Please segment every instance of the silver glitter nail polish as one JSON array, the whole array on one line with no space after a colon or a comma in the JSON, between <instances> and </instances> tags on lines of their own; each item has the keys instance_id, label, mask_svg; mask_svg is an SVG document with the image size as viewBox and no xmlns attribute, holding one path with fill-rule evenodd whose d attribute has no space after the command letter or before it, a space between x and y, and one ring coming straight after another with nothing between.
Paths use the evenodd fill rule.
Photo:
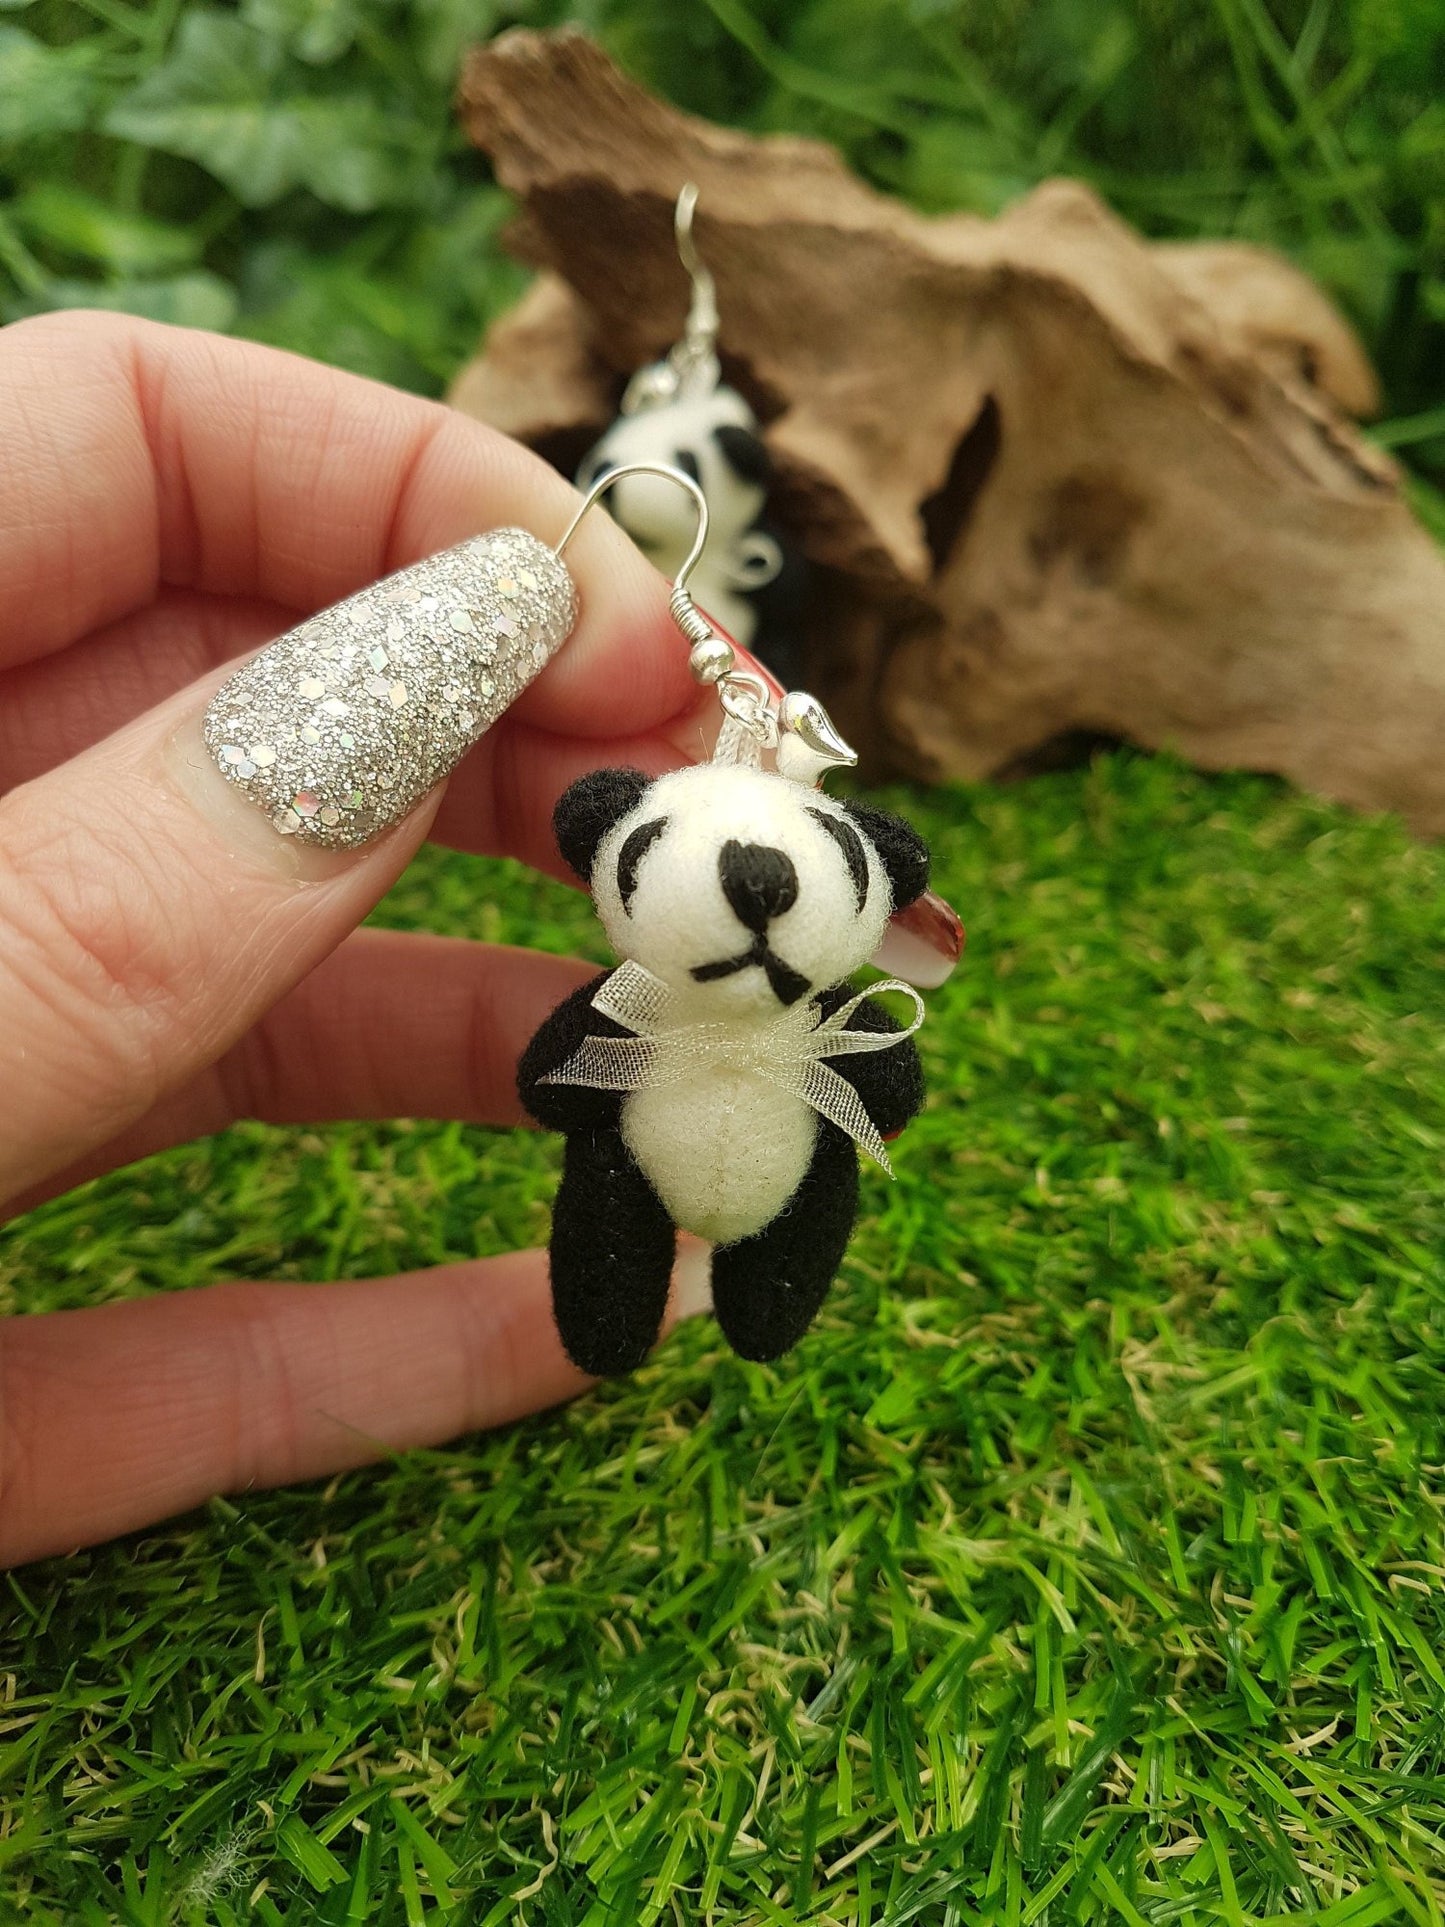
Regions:
<instances>
[{"instance_id":1,"label":"silver glitter nail polish","mask_svg":"<svg viewBox=\"0 0 1445 1927\"><path fill-rule=\"evenodd\" d=\"M562 645L576 620L576 588L556 553L525 530L505 529L481 535L410 567L307 619L274 642L220 687L204 714L204 740L221 773L268 814L279 833L339 849L361 845L404 817L452 769Z\"/></svg>"}]
</instances>

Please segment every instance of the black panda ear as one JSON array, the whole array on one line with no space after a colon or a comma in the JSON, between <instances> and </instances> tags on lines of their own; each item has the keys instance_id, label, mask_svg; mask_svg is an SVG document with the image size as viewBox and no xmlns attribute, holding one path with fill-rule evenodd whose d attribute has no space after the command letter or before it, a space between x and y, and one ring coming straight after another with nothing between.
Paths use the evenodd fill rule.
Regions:
<instances>
[{"instance_id":1,"label":"black panda ear","mask_svg":"<svg viewBox=\"0 0 1445 1927\"><path fill-rule=\"evenodd\" d=\"M903 818L861 802L839 798L848 814L876 849L891 886L894 911L901 910L918 899L928 887L930 868L930 852L918 832Z\"/></svg>"},{"instance_id":2,"label":"black panda ear","mask_svg":"<svg viewBox=\"0 0 1445 1927\"><path fill-rule=\"evenodd\" d=\"M760 438L750 430L735 424L721 424L713 431L714 439L734 470L743 481L761 485L767 483L771 470L771 461L768 450Z\"/></svg>"},{"instance_id":3,"label":"black panda ear","mask_svg":"<svg viewBox=\"0 0 1445 1927\"><path fill-rule=\"evenodd\" d=\"M598 849L607 832L639 802L652 780L634 768L605 768L588 773L571 784L558 801L553 814L554 834L561 856L583 881L589 882Z\"/></svg>"}]
</instances>

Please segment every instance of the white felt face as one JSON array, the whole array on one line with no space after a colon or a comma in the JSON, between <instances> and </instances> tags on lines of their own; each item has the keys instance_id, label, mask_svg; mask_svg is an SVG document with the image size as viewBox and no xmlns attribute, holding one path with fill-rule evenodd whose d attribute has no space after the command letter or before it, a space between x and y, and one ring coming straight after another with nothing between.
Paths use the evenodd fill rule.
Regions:
<instances>
[{"instance_id":1,"label":"white felt face","mask_svg":"<svg viewBox=\"0 0 1445 1927\"><path fill-rule=\"evenodd\" d=\"M840 805L815 790L768 772L707 764L674 772L652 783L639 804L605 836L593 867L592 888L600 917L618 957L635 959L671 987L698 1018L764 1017L847 977L872 956L891 910L891 890L876 850Z\"/></svg>"}]
</instances>

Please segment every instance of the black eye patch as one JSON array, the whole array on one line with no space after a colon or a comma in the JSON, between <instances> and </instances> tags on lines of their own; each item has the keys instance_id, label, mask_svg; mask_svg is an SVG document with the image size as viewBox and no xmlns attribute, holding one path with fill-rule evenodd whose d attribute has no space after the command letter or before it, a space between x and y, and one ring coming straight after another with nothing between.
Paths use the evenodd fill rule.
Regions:
<instances>
[{"instance_id":1,"label":"black eye patch","mask_svg":"<svg viewBox=\"0 0 1445 1927\"><path fill-rule=\"evenodd\" d=\"M869 874L866 854L861 838L853 827L844 820L817 809L810 809L808 813L820 824L839 846L855 889L858 911L862 912L867 900L869 885Z\"/></svg>"},{"instance_id":2,"label":"black eye patch","mask_svg":"<svg viewBox=\"0 0 1445 1927\"><path fill-rule=\"evenodd\" d=\"M610 458L599 456L595 449L580 468L575 479L578 487L584 489L588 488L619 466L618 462Z\"/></svg>"},{"instance_id":3,"label":"black eye patch","mask_svg":"<svg viewBox=\"0 0 1445 1927\"><path fill-rule=\"evenodd\" d=\"M666 829L668 819L664 817L646 821L634 828L625 838L618 855L617 878L622 907L628 911L637 886L639 864L646 852Z\"/></svg>"},{"instance_id":4,"label":"black eye patch","mask_svg":"<svg viewBox=\"0 0 1445 1927\"><path fill-rule=\"evenodd\" d=\"M757 435L739 425L723 423L714 429L712 436L741 480L764 486L770 478L771 464L767 448Z\"/></svg>"}]
</instances>

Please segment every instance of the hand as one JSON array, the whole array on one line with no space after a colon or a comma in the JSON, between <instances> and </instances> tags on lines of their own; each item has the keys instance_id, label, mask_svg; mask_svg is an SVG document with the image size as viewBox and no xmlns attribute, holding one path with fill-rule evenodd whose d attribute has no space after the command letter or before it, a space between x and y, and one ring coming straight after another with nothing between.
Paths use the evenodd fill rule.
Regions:
<instances>
[{"instance_id":1,"label":"hand","mask_svg":"<svg viewBox=\"0 0 1445 1927\"><path fill-rule=\"evenodd\" d=\"M582 770L620 761L659 771L699 753L704 705L667 612L667 588L603 514L588 517L567 555L582 606L573 639L450 779L401 825L359 852L300 851L198 754L200 713L230 658L261 645L305 613L479 530L514 522L555 541L576 499L556 473L507 439L445 408L263 348L98 314L21 322L0 335L0 1203L9 1214L95 1174L244 1117L286 1122L415 1114L505 1126L522 1121L512 1083L517 1056L542 1018L589 973L581 963L435 937L355 929L427 836L559 870L548 827L555 797ZM160 1518L220 1492L308 1478L509 1419L565 1398L583 1383L563 1357L550 1317L545 1253L531 1252L343 1286L240 1284L11 1321L0 1330L0 1560L14 1562L83 1545Z\"/></svg>"}]
</instances>

